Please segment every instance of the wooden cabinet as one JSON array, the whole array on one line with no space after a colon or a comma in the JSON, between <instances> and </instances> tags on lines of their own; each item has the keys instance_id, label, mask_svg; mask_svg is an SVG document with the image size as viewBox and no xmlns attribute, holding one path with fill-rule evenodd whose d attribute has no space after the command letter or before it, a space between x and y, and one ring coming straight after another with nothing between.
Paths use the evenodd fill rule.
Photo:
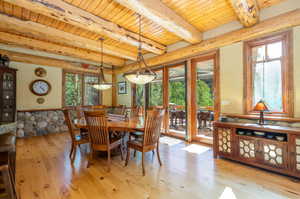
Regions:
<instances>
[{"instance_id":1,"label":"wooden cabinet","mask_svg":"<svg viewBox=\"0 0 300 199\"><path fill-rule=\"evenodd\" d=\"M255 124L232 123L214 122L214 157L222 157L253 165L281 173L300 178L300 128L296 128L273 126L268 125L262 126ZM284 138L280 141L278 137ZM259 133L263 133L263 135L259 135Z\"/></svg>"},{"instance_id":2,"label":"wooden cabinet","mask_svg":"<svg viewBox=\"0 0 300 199\"><path fill-rule=\"evenodd\" d=\"M250 137L244 136L237 136L237 151L238 157L242 160L248 161L251 162L257 162L257 158L259 154L258 155L259 144L256 140Z\"/></svg>"},{"instance_id":3,"label":"wooden cabinet","mask_svg":"<svg viewBox=\"0 0 300 199\"><path fill-rule=\"evenodd\" d=\"M292 143L290 147L290 155L291 163L292 163L291 167L294 173L300 176L300 135L293 135L291 138L291 143Z\"/></svg>"},{"instance_id":4,"label":"wooden cabinet","mask_svg":"<svg viewBox=\"0 0 300 199\"><path fill-rule=\"evenodd\" d=\"M0 67L0 124L2 123L6 123L13 122L15 121L16 105L16 70L11 68L4 67Z\"/></svg>"},{"instance_id":5,"label":"wooden cabinet","mask_svg":"<svg viewBox=\"0 0 300 199\"><path fill-rule=\"evenodd\" d=\"M232 138L232 129L230 128L216 128L215 130L217 135L216 140L217 138L217 147L218 153L223 155L224 156L232 156L233 151L232 146L233 146L232 143L233 139Z\"/></svg>"},{"instance_id":6,"label":"wooden cabinet","mask_svg":"<svg viewBox=\"0 0 300 199\"><path fill-rule=\"evenodd\" d=\"M259 141L260 143L260 152L261 156L259 157L260 159L260 163L266 166L279 169L287 169L287 163L288 159L287 154L288 149L287 147L287 143L280 142L276 141L270 141L265 139Z\"/></svg>"}]
</instances>

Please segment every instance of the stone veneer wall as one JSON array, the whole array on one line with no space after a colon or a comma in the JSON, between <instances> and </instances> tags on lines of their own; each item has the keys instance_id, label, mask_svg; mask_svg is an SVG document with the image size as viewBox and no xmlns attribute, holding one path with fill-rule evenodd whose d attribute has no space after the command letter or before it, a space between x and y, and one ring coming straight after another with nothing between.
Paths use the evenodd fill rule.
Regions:
<instances>
[{"instance_id":1,"label":"stone veneer wall","mask_svg":"<svg viewBox=\"0 0 300 199\"><path fill-rule=\"evenodd\" d=\"M17 115L17 137L26 137L43 135L51 133L55 133L64 132L68 130L68 128L66 125L63 112L61 110L58 110L54 111L44 111L22 112L18 112Z\"/></svg>"},{"instance_id":2,"label":"stone veneer wall","mask_svg":"<svg viewBox=\"0 0 300 199\"><path fill-rule=\"evenodd\" d=\"M265 123L271 125L280 126L293 127L300 128L300 122L292 122L276 121L266 120ZM228 122L232 122L245 123L256 123L259 121L256 119L245 119L233 117L227 116L228 120Z\"/></svg>"}]
</instances>

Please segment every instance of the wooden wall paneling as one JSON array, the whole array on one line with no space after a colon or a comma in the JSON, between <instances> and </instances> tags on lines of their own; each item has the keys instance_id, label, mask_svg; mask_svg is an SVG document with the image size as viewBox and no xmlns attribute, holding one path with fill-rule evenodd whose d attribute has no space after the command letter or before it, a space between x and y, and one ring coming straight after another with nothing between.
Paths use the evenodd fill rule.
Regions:
<instances>
[{"instance_id":1,"label":"wooden wall paneling","mask_svg":"<svg viewBox=\"0 0 300 199\"><path fill-rule=\"evenodd\" d=\"M167 67L163 67L163 106L166 111L165 113L164 124L164 133L167 133L169 130L169 97L169 76L168 69Z\"/></svg>"},{"instance_id":2,"label":"wooden wall paneling","mask_svg":"<svg viewBox=\"0 0 300 199\"><path fill-rule=\"evenodd\" d=\"M300 25L300 9L296 9L294 10L265 20L258 24L248 28L244 28L239 30L233 31L217 37L202 41L201 43L182 48L162 55L157 56L152 58L146 59L147 66L155 66L165 64L174 61L184 59L195 56L201 53L211 50L219 48L223 46L229 45L233 43L241 41L260 37L270 33L283 30L292 27ZM139 66L135 63L133 63L121 68L116 71L119 73L123 73L129 70L134 70Z\"/></svg>"},{"instance_id":3,"label":"wooden wall paneling","mask_svg":"<svg viewBox=\"0 0 300 199\"><path fill-rule=\"evenodd\" d=\"M130 9L136 12L152 21L181 38L191 43L199 43L202 39L202 33L183 19L183 18L171 9L164 4L159 0L116 0L117 2Z\"/></svg>"},{"instance_id":4,"label":"wooden wall paneling","mask_svg":"<svg viewBox=\"0 0 300 199\"><path fill-rule=\"evenodd\" d=\"M91 13L72 5L65 2L61 0L51 0L51 2L43 3L45 2L26 0L3 0L18 6L21 6L29 10L40 14L45 15L53 19L67 23L90 31L102 35L104 35L117 41L138 47L138 34L127 30L118 25L111 22L100 17L96 16ZM145 37L142 37L142 41L143 43L142 48L148 51L157 54L161 54L165 52L166 47L160 44ZM109 8L105 10L109 12Z\"/></svg>"},{"instance_id":5,"label":"wooden wall paneling","mask_svg":"<svg viewBox=\"0 0 300 199\"><path fill-rule=\"evenodd\" d=\"M0 43L6 44L9 45L14 45L20 47L28 48L30 49L44 51L50 53L78 58L90 61L96 62L100 62L100 54L93 51L70 47L53 43L22 36L9 33L3 32L0 31ZM117 57L111 56L105 54L104 53L103 58L104 63L111 65L123 66L125 62L125 60Z\"/></svg>"},{"instance_id":6,"label":"wooden wall paneling","mask_svg":"<svg viewBox=\"0 0 300 199\"><path fill-rule=\"evenodd\" d=\"M117 76L114 72L114 71L113 69L112 78L112 84L113 82L112 91L112 106L117 106L118 102L117 97L117 92L118 88L117 87L118 85L117 80Z\"/></svg>"},{"instance_id":7,"label":"wooden wall paneling","mask_svg":"<svg viewBox=\"0 0 300 199\"><path fill-rule=\"evenodd\" d=\"M197 76L196 70L195 63L191 63L193 62L189 59L187 62L187 72L186 70L187 76L187 115L186 113L188 123L187 124L187 141L190 142L191 142L194 136L193 135L197 133L197 127L196 123L197 121L196 116L197 112L196 95L196 74Z\"/></svg>"},{"instance_id":8,"label":"wooden wall paneling","mask_svg":"<svg viewBox=\"0 0 300 199\"><path fill-rule=\"evenodd\" d=\"M60 68L70 70L83 72L88 73L92 73L99 74L98 70L92 69L81 68L81 63L66 61L58 59L44 57L27 54L14 52L0 49L0 54L7 55L10 59L12 61L24 63L34 64ZM108 74L112 74L112 71L107 69L103 71Z\"/></svg>"},{"instance_id":9,"label":"wooden wall paneling","mask_svg":"<svg viewBox=\"0 0 300 199\"><path fill-rule=\"evenodd\" d=\"M80 48L90 50L101 53L100 42L82 37L66 32L41 24L30 21L25 21L9 16L0 13L0 28L7 31L11 31L27 35L29 32L31 37L32 36L43 39L53 41L51 42L64 44L66 45ZM103 46L103 53L132 60L136 60L136 54L132 52L121 49L104 43Z\"/></svg>"}]
</instances>

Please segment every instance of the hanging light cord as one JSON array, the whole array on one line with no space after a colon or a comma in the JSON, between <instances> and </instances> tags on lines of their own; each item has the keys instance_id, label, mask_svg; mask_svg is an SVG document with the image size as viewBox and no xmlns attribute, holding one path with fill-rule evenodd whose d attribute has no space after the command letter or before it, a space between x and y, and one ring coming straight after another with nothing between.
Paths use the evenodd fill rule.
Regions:
<instances>
[{"instance_id":1,"label":"hanging light cord","mask_svg":"<svg viewBox=\"0 0 300 199\"><path fill-rule=\"evenodd\" d=\"M106 83L103 71L103 40L105 39L101 38L99 39L101 42L101 58L100 73L100 81L104 82L105 83Z\"/></svg>"}]
</instances>

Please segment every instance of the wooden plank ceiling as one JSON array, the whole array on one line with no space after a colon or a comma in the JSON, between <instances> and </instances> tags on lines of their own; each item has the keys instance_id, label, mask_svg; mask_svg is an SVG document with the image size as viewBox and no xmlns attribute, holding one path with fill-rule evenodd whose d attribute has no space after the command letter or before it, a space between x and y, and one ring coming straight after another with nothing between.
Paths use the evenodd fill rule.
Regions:
<instances>
[{"instance_id":1,"label":"wooden plank ceiling","mask_svg":"<svg viewBox=\"0 0 300 199\"><path fill-rule=\"evenodd\" d=\"M172 10L200 32L204 32L212 29L237 19L237 15L231 5L229 0L162 0L160 1ZM136 54L137 52L137 47L113 39L98 33L92 32L86 29L75 26L29 10L24 8L20 5L15 3L11 4L14 1L6 0L0 0L0 13L8 15L23 20L27 20L53 28L85 38L96 41L100 37L104 37L105 39L104 43L107 45L117 47L116 48ZM108 21L112 22L125 29L138 34L138 22L136 13L113 0L63 0L67 3ZM145 17L142 17L142 33L143 37L147 38L164 46L170 45L182 40L182 39ZM53 40L53 38L33 35L28 32L15 32L15 30L8 30L2 27L0 31L6 32L56 44L66 45L63 40ZM260 9L268 7L280 2L281 0L256 0ZM38 2L52 2L49 0L41 0ZM142 52L146 53L149 52L145 50ZM119 59L121 59L125 61L124 57ZM78 48L78 46L74 46L74 48Z\"/></svg>"}]
</instances>

